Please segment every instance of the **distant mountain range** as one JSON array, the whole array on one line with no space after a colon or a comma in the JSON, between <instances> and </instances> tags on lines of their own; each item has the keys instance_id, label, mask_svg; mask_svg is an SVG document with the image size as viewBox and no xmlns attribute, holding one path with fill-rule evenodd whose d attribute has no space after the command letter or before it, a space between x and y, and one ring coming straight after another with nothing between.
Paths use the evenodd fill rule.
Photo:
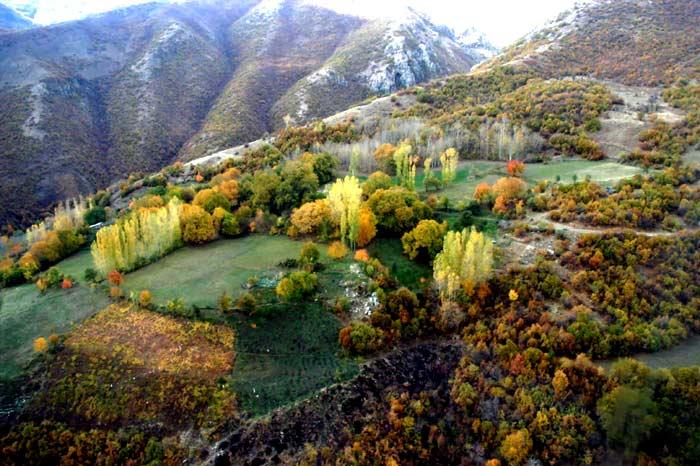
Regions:
<instances>
[{"instance_id":1,"label":"distant mountain range","mask_svg":"<svg viewBox=\"0 0 700 466\"><path fill-rule=\"evenodd\" d=\"M178 159L187 160L251 140L282 127L285 115L297 124L329 115L376 94L387 93L441 76L468 71L495 49L474 32L457 37L451 30L433 24L428 18L407 8L388 18L369 19L339 13L303 0L218 0L177 4L152 2L76 21L0 35L0 177L0 222L25 226L58 199L90 192L133 171L151 171Z\"/></svg>"}]
</instances>

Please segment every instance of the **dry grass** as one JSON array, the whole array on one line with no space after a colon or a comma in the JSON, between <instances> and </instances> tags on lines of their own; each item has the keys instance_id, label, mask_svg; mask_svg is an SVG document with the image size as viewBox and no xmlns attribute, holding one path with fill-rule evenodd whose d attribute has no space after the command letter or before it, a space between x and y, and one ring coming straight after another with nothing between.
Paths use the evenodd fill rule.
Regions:
<instances>
[{"instance_id":1,"label":"dry grass","mask_svg":"<svg viewBox=\"0 0 700 466\"><path fill-rule=\"evenodd\" d=\"M212 379L228 374L232 369L234 357L234 333L231 328L200 322L181 321L147 311L124 306L112 306L96 316L74 332L66 341L67 348L77 352L103 357L113 355L118 356L124 364L141 368L145 371L155 371L181 374L186 373Z\"/></svg>"}]
</instances>

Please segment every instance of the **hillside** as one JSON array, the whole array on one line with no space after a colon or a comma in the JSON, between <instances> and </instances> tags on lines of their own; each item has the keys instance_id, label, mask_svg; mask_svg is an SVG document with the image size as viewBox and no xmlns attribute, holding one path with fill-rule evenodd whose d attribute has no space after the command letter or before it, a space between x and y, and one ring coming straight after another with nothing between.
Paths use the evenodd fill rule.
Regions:
<instances>
[{"instance_id":1,"label":"hillside","mask_svg":"<svg viewBox=\"0 0 700 466\"><path fill-rule=\"evenodd\" d=\"M475 33L456 36L409 10L389 21L344 16L300 2L267 1L212 16L209 7L147 5L120 14L149 16L149 34L136 23L106 15L88 21L10 35L35 55L55 43L40 41L61 30L63 62L25 66L29 51L0 62L0 81L12 78L32 105L17 99L0 119L15 118L25 138L53 144L60 140L43 123L57 111L62 130L79 137L81 128L103 138L78 163L58 155L50 167L36 154L31 177L47 178L47 171L85 176L84 165L123 178L90 197L67 201L26 233L0 237L0 465L72 464L330 465L641 466L700 464L700 157L700 85L682 57L663 72L660 62L631 77L627 71L608 76L556 69L544 49L525 60L512 60L518 44L476 71L418 82L476 53L491 53ZM611 59L598 46L580 49L564 37L592 31L589 20L551 31L551 51L599 67ZM109 18L113 36L88 54L103 61L98 67L78 53L81 34L97 34ZM662 2L628 2L642 9L617 25L631 32ZM300 123L341 103L379 92L391 92L308 124ZM575 13L578 18L598 17L617 3L595 2ZM125 167L145 165L143 153L161 170L126 176ZM668 10L693 12L691 0L664 2ZM622 42L615 53L624 58L645 45ZM275 133L234 147L225 146L266 131ZM184 163L180 160L224 147L228 149ZM83 92L89 96L70 108L64 103ZM651 81L656 73L666 74L670 85ZM672 27L649 27L667 39ZM67 78L66 69L79 70L82 78Z\"/></svg>"},{"instance_id":2,"label":"hillside","mask_svg":"<svg viewBox=\"0 0 700 466\"><path fill-rule=\"evenodd\" d=\"M697 26L700 21L700 2L681 0L593 0L576 7L541 29L522 39L492 60L482 65L479 69L488 69L502 64L525 65L545 75L553 77L584 75L613 80L632 85L649 85L670 84L680 76L691 78L700 77L700 30Z\"/></svg>"},{"instance_id":3,"label":"hillside","mask_svg":"<svg viewBox=\"0 0 700 466\"><path fill-rule=\"evenodd\" d=\"M469 48L456 43L450 31L438 27L409 9L393 18L369 20L337 13L302 0L218 0L177 4L145 4L81 20L0 37L0 96L5 104L0 111L0 176L5 180L0 187L0 224L28 225L57 200L97 190L133 171L153 171L178 158L185 160L246 142L283 126L287 114L298 124L339 111L376 93L386 93L446 74L468 71L475 63Z\"/></svg>"},{"instance_id":4,"label":"hillside","mask_svg":"<svg viewBox=\"0 0 700 466\"><path fill-rule=\"evenodd\" d=\"M26 29L32 27L32 22L11 8L1 3L0 4L0 32L4 31L19 30Z\"/></svg>"}]
</instances>

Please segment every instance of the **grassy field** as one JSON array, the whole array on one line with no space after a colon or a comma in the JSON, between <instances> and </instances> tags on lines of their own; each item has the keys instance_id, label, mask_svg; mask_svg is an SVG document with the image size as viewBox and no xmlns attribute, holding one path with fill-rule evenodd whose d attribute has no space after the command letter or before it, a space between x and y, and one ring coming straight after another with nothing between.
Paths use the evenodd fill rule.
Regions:
<instances>
[{"instance_id":1,"label":"grassy field","mask_svg":"<svg viewBox=\"0 0 700 466\"><path fill-rule=\"evenodd\" d=\"M39 293L35 285L29 284L0 291L0 379L9 379L20 374L25 364L31 359L33 352L33 340L41 336L46 337L53 333L65 333L86 318L108 305L109 301L104 292L80 285L68 290L52 289L43 294Z\"/></svg>"},{"instance_id":2,"label":"grassy field","mask_svg":"<svg viewBox=\"0 0 700 466\"><path fill-rule=\"evenodd\" d=\"M91 254L89 249L85 249L64 260L55 266L63 273L72 277L79 282L84 282L84 273L86 269L94 267Z\"/></svg>"},{"instance_id":3,"label":"grassy field","mask_svg":"<svg viewBox=\"0 0 700 466\"><path fill-rule=\"evenodd\" d=\"M681 367L700 366L700 336L691 336L688 340L670 349L653 353L636 354L633 358L642 362L648 366L655 369ZM617 360L611 360L609 361L598 361L597 363L608 370Z\"/></svg>"},{"instance_id":4,"label":"grassy field","mask_svg":"<svg viewBox=\"0 0 700 466\"><path fill-rule=\"evenodd\" d=\"M525 179L529 182L535 183L544 180L555 181L558 175L563 183L571 183L575 174L580 182L590 175L591 180L606 186L612 185L623 179L631 177L642 172L640 168L608 161L565 161L561 162L554 162L547 164L526 164Z\"/></svg>"},{"instance_id":5,"label":"grassy field","mask_svg":"<svg viewBox=\"0 0 700 466\"><path fill-rule=\"evenodd\" d=\"M277 305L251 317L232 317L237 333L236 363L232 375L232 385L240 400L243 410L255 415L263 414L273 409L306 397L322 387L350 378L357 373L357 365L354 361L341 357L338 353L338 332L342 323L317 302L292 305Z\"/></svg>"},{"instance_id":6,"label":"grassy field","mask_svg":"<svg viewBox=\"0 0 700 466\"><path fill-rule=\"evenodd\" d=\"M618 181L632 176L641 172L640 168L607 161L567 161L546 163L527 164L524 178L528 183L533 184L543 180L556 181L558 175L562 183L571 183L575 174L579 180L584 180L588 175L593 180L605 186L613 185ZM492 184L500 178L507 175L505 162L494 162L476 161L461 163L454 183L435 194L447 196L452 202L457 202L472 199L473 193L478 184L485 183ZM419 173L416 177L416 188L419 192L424 190L424 173ZM439 177L439 169L435 173Z\"/></svg>"},{"instance_id":7,"label":"grassy field","mask_svg":"<svg viewBox=\"0 0 700 466\"><path fill-rule=\"evenodd\" d=\"M168 300L181 298L188 304L203 307L215 307L220 294L226 292L235 297L242 291L242 287L250 276L263 273L275 268L276 264L287 258L298 258L304 242L294 241L286 237L275 236L254 235L238 239L217 241L201 247L186 247L174 252L157 262L129 274L124 279L124 289L138 293L144 289L150 290L153 296L154 302L161 304ZM326 248L320 247L322 251Z\"/></svg>"},{"instance_id":8,"label":"grassy field","mask_svg":"<svg viewBox=\"0 0 700 466\"><path fill-rule=\"evenodd\" d=\"M385 266L389 268L393 276L398 279L401 284L409 288L416 290L421 288L421 278L431 279L432 275L432 269L426 264L422 264L411 260L403 254L403 248L400 240L392 238L378 238L369 246L368 251L370 255L379 259Z\"/></svg>"}]
</instances>

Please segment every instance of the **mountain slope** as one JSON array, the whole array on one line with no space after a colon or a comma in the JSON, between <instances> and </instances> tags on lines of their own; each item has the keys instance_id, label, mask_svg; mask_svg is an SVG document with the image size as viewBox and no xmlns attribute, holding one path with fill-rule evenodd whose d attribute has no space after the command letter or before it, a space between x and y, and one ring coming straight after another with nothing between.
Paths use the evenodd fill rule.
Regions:
<instances>
[{"instance_id":1,"label":"mountain slope","mask_svg":"<svg viewBox=\"0 0 700 466\"><path fill-rule=\"evenodd\" d=\"M9 7L0 3L0 31L5 30L19 30L31 28L33 23Z\"/></svg>"},{"instance_id":2,"label":"mountain slope","mask_svg":"<svg viewBox=\"0 0 700 466\"><path fill-rule=\"evenodd\" d=\"M96 190L134 171L153 171L178 158L189 159L254 139L281 127L287 113L298 123L332 114L373 94L388 92L447 74L468 71L476 62L450 34L412 11L402 12L398 18L370 20L338 13L316 5L313 0L208 0L180 4L152 3L119 10L82 20L0 36L0 141L0 224L27 225L56 200Z\"/></svg>"},{"instance_id":3,"label":"mountain slope","mask_svg":"<svg viewBox=\"0 0 700 466\"><path fill-rule=\"evenodd\" d=\"M201 130L182 150L181 159L188 160L246 142L282 127L285 116L289 115L295 124L330 115L374 94L390 92L444 75L468 71L476 62L450 34L408 8L391 18L365 19L344 15L301 1L266 0L230 27L230 37L238 69L213 108Z\"/></svg>"},{"instance_id":4,"label":"mountain slope","mask_svg":"<svg viewBox=\"0 0 700 466\"><path fill-rule=\"evenodd\" d=\"M548 76L591 75L598 78L616 80L629 85L655 85L672 83L677 76L700 77L700 9L700 2L689 0L597 0L581 5L564 14L541 30L526 37L486 64L482 65L482 69L508 63L526 65Z\"/></svg>"}]
</instances>

